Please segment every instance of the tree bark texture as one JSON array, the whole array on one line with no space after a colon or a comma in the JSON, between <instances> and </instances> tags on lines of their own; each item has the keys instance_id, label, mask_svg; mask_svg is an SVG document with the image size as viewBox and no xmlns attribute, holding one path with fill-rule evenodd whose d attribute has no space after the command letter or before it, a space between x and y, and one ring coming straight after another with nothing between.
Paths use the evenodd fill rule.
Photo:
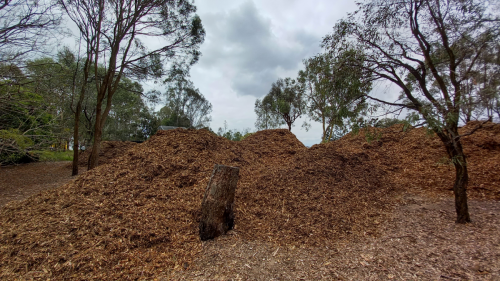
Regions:
<instances>
[{"instance_id":1,"label":"tree bark texture","mask_svg":"<svg viewBox=\"0 0 500 281\"><path fill-rule=\"evenodd\" d=\"M86 54L88 55L85 61L84 68L84 77L82 85L80 91L80 93L75 112L75 120L73 140L74 140L73 152L74 154L72 168L72 176L78 175L79 148L79 125L80 115L82 111L82 104L85 96L86 86L86 82L88 78L91 59L92 54ZM75 96L75 88L76 70L73 79L73 96Z\"/></svg>"},{"instance_id":2,"label":"tree bark texture","mask_svg":"<svg viewBox=\"0 0 500 281\"><path fill-rule=\"evenodd\" d=\"M471 221L468 209L467 197L468 175L467 164L465 155L460 141L452 141L452 144L447 145L447 149L450 156L455 167L456 172L456 176L454 185L453 189L455 198L455 205L457 216L456 223L467 223Z\"/></svg>"},{"instance_id":3,"label":"tree bark texture","mask_svg":"<svg viewBox=\"0 0 500 281\"><path fill-rule=\"evenodd\" d=\"M72 172L72 176L78 175L78 170L79 150L79 120L81 109L81 103L79 102L76 109L75 116L74 134L73 138L74 142L73 147L73 155Z\"/></svg>"},{"instance_id":4,"label":"tree bark texture","mask_svg":"<svg viewBox=\"0 0 500 281\"><path fill-rule=\"evenodd\" d=\"M221 165L216 164L209 182L202 202L201 213L201 218L199 226L199 234L202 241L215 238L225 233L233 228L235 218L233 209L236 186L239 179L239 168Z\"/></svg>"},{"instance_id":5,"label":"tree bark texture","mask_svg":"<svg viewBox=\"0 0 500 281\"><path fill-rule=\"evenodd\" d=\"M98 161L100 146L101 139L102 129L100 126L100 119L96 118L94 133L94 141L92 146L92 150L89 161L88 166L88 170L90 170L98 166Z\"/></svg>"}]
</instances>

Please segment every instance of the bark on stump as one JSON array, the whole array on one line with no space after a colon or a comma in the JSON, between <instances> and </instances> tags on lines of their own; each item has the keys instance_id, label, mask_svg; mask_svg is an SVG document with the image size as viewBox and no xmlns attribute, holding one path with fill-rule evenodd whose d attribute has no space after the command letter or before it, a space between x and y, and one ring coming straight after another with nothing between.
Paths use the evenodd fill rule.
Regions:
<instances>
[{"instance_id":1,"label":"bark on stump","mask_svg":"<svg viewBox=\"0 0 500 281\"><path fill-rule=\"evenodd\" d=\"M202 241L212 239L225 233L233 228L234 224L234 217L233 206L236 188L239 177L239 168L221 165L216 164L209 182L202 202L201 213L201 218L199 226L199 234Z\"/></svg>"}]
</instances>

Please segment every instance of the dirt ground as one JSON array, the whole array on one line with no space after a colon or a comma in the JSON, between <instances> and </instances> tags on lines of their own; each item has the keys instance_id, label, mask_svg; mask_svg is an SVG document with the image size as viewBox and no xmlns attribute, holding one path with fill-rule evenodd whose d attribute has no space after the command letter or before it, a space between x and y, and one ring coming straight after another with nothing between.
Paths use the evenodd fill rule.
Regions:
<instances>
[{"instance_id":1,"label":"dirt ground","mask_svg":"<svg viewBox=\"0 0 500 281\"><path fill-rule=\"evenodd\" d=\"M73 178L71 175L71 171L70 162L41 162L39 163L32 163L19 165L5 166L0 166L0 207L11 201L24 199L41 191L57 187L64 184ZM85 172L86 168L80 167L80 172Z\"/></svg>"},{"instance_id":2,"label":"dirt ground","mask_svg":"<svg viewBox=\"0 0 500 281\"><path fill-rule=\"evenodd\" d=\"M186 264L172 271L166 270L164 276L158 276L157 280L358 280L500 280L500 202L491 200L469 200L469 206L473 223L465 225L454 224L455 215L452 194L435 197L426 197L421 194L413 194L408 191L399 195L399 202L388 215L388 220L378 222L381 230L377 235L366 234L365 238L357 241L341 240L332 246L326 247L283 245L265 241L252 241L242 238L237 227L227 235L211 241L203 242L203 249L192 264ZM36 163L0 168L0 207L13 200L21 200L46 189L54 188L71 180L71 171L66 162ZM37 277L41 273L33 271L23 276L27 280Z\"/></svg>"}]
</instances>

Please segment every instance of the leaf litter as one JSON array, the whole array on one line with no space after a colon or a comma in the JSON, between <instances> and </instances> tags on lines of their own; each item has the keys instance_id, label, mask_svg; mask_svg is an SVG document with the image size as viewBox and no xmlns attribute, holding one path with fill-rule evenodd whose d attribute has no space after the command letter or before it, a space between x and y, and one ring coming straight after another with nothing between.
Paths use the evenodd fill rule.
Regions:
<instances>
[{"instance_id":1,"label":"leaf litter","mask_svg":"<svg viewBox=\"0 0 500 281\"><path fill-rule=\"evenodd\" d=\"M346 136L340 140L307 148L286 130L270 130L258 132L241 142L232 142L204 130L182 130L161 131L146 142L123 151L121 157L111 157L108 163L86 173L60 188L42 193L23 201L10 203L0 211L0 279L28 278L77 279L149 279L189 269L204 249L197 235L201 200L214 164L220 164L241 167L235 202L236 208L236 232L238 240L282 247L275 255L281 256L287 247L327 247L385 236L382 222L391 220L391 211L403 201L401 194L408 191L439 197L449 197L453 168L440 162L446 153L435 137L427 136L421 128L403 132L401 127L395 126L384 130L379 140L367 144L364 133ZM499 200L499 172L489 172L500 164L499 125L492 124L464 139L471 177L469 194L474 198ZM461 130L471 130L469 124Z\"/></svg>"}]
</instances>

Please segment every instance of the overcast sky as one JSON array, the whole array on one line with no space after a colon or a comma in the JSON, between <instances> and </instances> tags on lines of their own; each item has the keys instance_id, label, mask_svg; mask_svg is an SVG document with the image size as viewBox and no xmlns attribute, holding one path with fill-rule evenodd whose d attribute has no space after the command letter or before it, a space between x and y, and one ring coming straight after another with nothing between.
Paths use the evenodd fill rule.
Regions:
<instances>
[{"instance_id":1,"label":"overcast sky","mask_svg":"<svg viewBox=\"0 0 500 281\"><path fill-rule=\"evenodd\" d=\"M356 9L355 1L325 0L308 1L300 0L214 0L206 1L196 0L197 14L201 17L206 33L205 42L201 45L202 58L191 68L191 81L211 103L213 107L211 128L215 131L227 121L228 129L242 131L246 129L255 130L256 115L254 111L255 100L264 96L269 92L272 83L279 78L296 78L298 72L302 67L302 61L321 52L320 44L324 36L331 32L335 23L340 19ZM313 123L311 128L307 133L301 126L307 118L303 118L296 121L291 131L307 146L311 146L321 141L322 128L320 123ZM380 97L390 92L392 97L397 96L398 89L390 89L386 86L375 85L373 94ZM155 89L164 92L166 88L161 84L143 83L145 90ZM64 45L70 46L78 43L76 38L65 38ZM74 35L79 34L73 22L67 21L68 28L72 30ZM152 41L148 44L156 44L160 42Z\"/></svg>"},{"instance_id":2,"label":"overcast sky","mask_svg":"<svg viewBox=\"0 0 500 281\"><path fill-rule=\"evenodd\" d=\"M266 0L213 0L195 2L206 32L205 41L201 47L202 56L200 60L191 70L191 78L195 85L213 105L212 120L211 126L215 131L227 121L229 129L241 130L248 128L254 131L256 118L254 111L255 100L267 94L273 82L280 78L290 77L295 78L302 65L302 60L321 52L320 43L323 37L331 31L336 21L356 9L354 1L325 0L317 1L279 0L270 1ZM299 140L309 146L320 142L321 136L320 123L314 124L309 133L301 128L302 120L298 120L292 130Z\"/></svg>"}]
</instances>

